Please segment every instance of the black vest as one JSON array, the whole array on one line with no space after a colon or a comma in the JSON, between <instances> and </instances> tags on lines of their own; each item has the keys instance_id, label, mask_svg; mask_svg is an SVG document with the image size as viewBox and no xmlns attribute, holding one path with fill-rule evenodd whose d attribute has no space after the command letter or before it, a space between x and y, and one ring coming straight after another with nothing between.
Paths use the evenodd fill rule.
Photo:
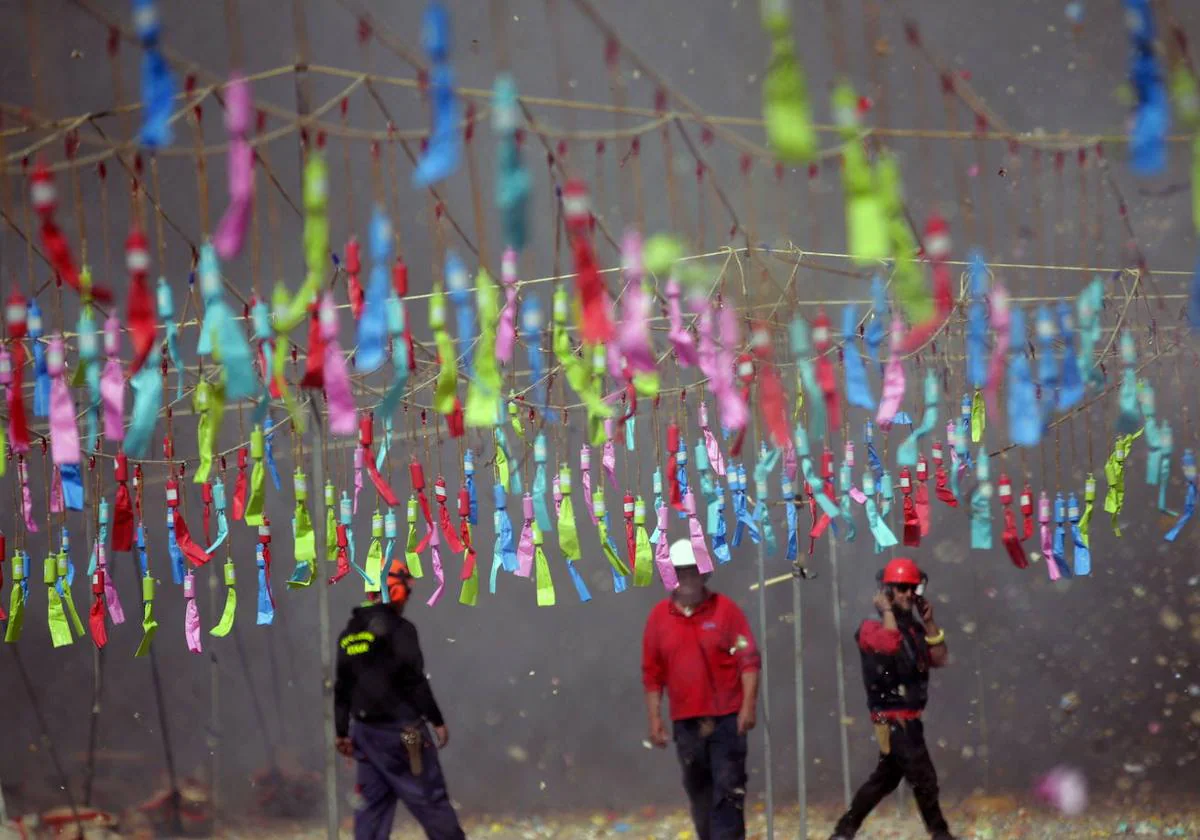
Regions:
<instances>
[{"instance_id":1,"label":"black vest","mask_svg":"<svg viewBox=\"0 0 1200 840\"><path fill-rule=\"evenodd\" d=\"M899 627L902 638L899 651L892 656L866 652L860 647L864 682L869 710L873 713L891 711L922 711L927 704L930 657L923 627L919 622L904 620Z\"/></svg>"}]
</instances>

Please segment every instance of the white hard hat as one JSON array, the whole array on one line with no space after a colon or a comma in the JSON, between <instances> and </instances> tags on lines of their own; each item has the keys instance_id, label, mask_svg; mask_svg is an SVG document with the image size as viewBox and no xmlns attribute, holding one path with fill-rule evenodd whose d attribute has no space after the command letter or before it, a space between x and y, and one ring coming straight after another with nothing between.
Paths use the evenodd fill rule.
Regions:
<instances>
[{"instance_id":1,"label":"white hard hat","mask_svg":"<svg viewBox=\"0 0 1200 840\"><path fill-rule=\"evenodd\" d=\"M669 551L671 563L673 567L678 568L688 567L697 565L694 551L689 539L680 539L671 544Z\"/></svg>"}]
</instances>

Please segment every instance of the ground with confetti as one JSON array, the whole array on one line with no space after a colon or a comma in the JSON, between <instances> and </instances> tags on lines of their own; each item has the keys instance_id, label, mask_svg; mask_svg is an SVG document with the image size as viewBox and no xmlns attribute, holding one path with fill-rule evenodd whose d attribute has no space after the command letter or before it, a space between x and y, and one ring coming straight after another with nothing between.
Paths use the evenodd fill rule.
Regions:
<instances>
[{"instance_id":1,"label":"ground with confetti","mask_svg":"<svg viewBox=\"0 0 1200 840\"><path fill-rule=\"evenodd\" d=\"M1137 806L1099 803L1077 818L1065 818L1036 805L1009 797L997 796L952 803L946 812L960 840L1078 840L1113 837L1200 838L1200 809L1177 803ZM646 808L638 812L548 815L532 817L495 816L466 819L463 823L469 837L496 840L582 840L626 837L641 840L697 840L685 809ZM927 836L914 807L908 806L899 814L894 799L887 800L859 833L859 840L920 840ZM229 831L225 836L263 840L324 837L322 825L280 825L268 829L248 826ZM833 803L810 807L808 833L809 840L826 840L838 813ZM777 838L796 838L799 819L795 807L778 812L774 828ZM766 817L760 804L747 822L748 840L766 840ZM423 836L418 826L400 814L392 840L417 840ZM353 835L349 821L343 826L342 837Z\"/></svg>"}]
</instances>

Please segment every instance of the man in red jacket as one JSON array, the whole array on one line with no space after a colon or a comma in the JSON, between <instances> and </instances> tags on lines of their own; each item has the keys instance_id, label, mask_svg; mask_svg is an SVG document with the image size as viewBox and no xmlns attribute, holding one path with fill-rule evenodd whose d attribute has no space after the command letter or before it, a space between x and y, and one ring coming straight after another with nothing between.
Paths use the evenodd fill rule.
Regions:
<instances>
[{"instance_id":1,"label":"man in red jacket","mask_svg":"<svg viewBox=\"0 0 1200 840\"><path fill-rule=\"evenodd\" d=\"M683 780L699 840L742 840L745 836L744 807L746 780L747 732L755 726L760 658L746 616L731 599L706 589L707 574L699 573L691 543L684 538L671 545L670 556L680 586L650 612L644 633L642 666L651 742L664 749L669 738L661 713L662 694L666 690Z\"/></svg>"},{"instance_id":2,"label":"man in red jacket","mask_svg":"<svg viewBox=\"0 0 1200 840\"><path fill-rule=\"evenodd\" d=\"M927 700L930 669L946 666L948 658L944 632L934 619L932 606L922 597L927 578L910 558L894 558L879 575L881 587L873 602L881 618L864 620L855 636L861 655L868 704L880 752L876 769L855 795L847 812L840 819L830 840L850 840L876 805L896 789L903 778L909 782L924 822L934 840L953 840L939 805L937 775L924 739L922 716ZM920 618L914 617L914 607Z\"/></svg>"}]
</instances>

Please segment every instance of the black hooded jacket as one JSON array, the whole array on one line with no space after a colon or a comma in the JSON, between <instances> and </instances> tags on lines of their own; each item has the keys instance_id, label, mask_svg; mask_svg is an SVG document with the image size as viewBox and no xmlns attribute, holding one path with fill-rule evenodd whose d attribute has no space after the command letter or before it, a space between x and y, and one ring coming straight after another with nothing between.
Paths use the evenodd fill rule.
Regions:
<instances>
[{"instance_id":1,"label":"black hooded jacket","mask_svg":"<svg viewBox=\"0 0 1200 840\"><path fill-rule=\"evenodd\" d=\"M345 630L339 635L336 680L334 690L336 736L347 738L350 718L367 723L411 723L423 718L435 726L442 726L444 721L426 677L416 627L385 603L368 603L354 609Z\"/></svg>"}]
</instances>

